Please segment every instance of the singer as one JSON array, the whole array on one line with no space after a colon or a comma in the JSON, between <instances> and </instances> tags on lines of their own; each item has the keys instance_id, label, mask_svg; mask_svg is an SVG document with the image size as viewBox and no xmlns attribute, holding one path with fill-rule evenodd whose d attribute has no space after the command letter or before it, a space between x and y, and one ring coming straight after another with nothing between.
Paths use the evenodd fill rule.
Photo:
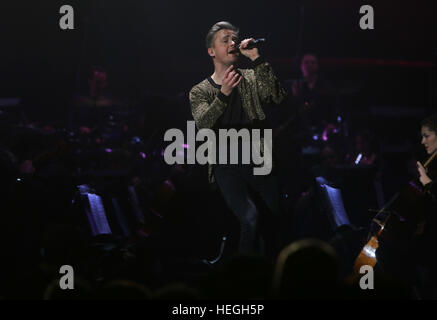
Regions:
<instances>
[{"instance_id":1,"label":"singer","mask_svg":"<svg viewBox=\"0 0 437 320\"><path fill-rule=\"evenodd\" d=\"M286 95L285 91L276 77L269 63L263 61L258 49L253 44L254 38L245 39L237 47L239 31L235 26L228 22L222 21L213 25L206 35L206 48L214 66L214 73L192 88L189 95L192 114L198 129L209 128L214 130L223 129L262 129L265 125L265 115L262 108L262 104L269 103L279 104L284 100ZM261 176L253 176L252 164L245 165L240 164L218 164L209 167L209 179L211 183L216 183L229 207L240 223L240 233L238 249L238 254L265 254L269 257L274 258L280 248L278 241L279 199L277 183L274 170L269 175ZM235 66L241 56L247 57L251 62L251 69L240 69ZM262 227L258 224L260 215L267 220Z\"/></svg>"}]
</instances>

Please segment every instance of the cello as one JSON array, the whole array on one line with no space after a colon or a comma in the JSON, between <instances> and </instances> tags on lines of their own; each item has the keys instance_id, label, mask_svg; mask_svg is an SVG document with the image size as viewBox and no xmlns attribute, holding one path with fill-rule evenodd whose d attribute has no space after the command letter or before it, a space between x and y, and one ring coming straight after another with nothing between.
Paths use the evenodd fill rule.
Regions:
<instances>
[{"instance_id":1,"label":"cello","mask_svg":"<svg viewBox=\"0 0 437 320\"><path fill-rule=\"evenodd\" d=\"M425 218L424 215L424 201L425 193L419 181L410 181L403 189L392 197L383 207L371 221L378 226L378 230L373 234L364 246L355 261L353 268L355 273L359 273L361 267L367 265L373 268L377 262L376 252L380 245L381 239L383 236L387 241L396 242L401 246L411 240L417 232L418 227L423 226ZM427 160L423 165L426 170L431 163L437 156L436 150ZM381 218L384 214L386 218Z\"/></svg>"}]
</instances>

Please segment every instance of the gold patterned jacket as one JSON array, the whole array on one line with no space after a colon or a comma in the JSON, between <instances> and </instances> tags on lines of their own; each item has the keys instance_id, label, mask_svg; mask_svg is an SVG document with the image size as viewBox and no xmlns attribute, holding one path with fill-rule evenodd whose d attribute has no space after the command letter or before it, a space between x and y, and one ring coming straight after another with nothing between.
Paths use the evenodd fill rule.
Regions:
<instances>
[{"instance_id":1,"label":"gold patterned jacket","mask_svg":"<svg viewBox=\"0 0 437 320\"><path fill-rule=\"evenodd\" d=\"M271 65L259 58L253 62L253 68L249 69L238 69L243 77L237 88L241 97L241 103L248 116L250 121L266 119L262 107L263 104L279 104L286 98L286 93L279 81L274 74ZM221 99L219 94L220 90L216 88L206 79L190 89L189 97L192 114L198 129L207 128L212 129L224 111L228 104ZM214 182L214 178L211 165L209 165L208 172L209 182Z\"/></svg>"}]
</instances>

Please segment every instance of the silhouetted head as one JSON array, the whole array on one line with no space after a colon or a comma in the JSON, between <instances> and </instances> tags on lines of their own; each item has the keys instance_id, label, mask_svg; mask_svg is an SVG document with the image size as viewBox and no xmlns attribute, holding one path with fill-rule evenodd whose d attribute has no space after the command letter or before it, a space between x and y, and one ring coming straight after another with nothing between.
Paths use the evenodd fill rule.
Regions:
<instances>
[{"instance_id":1,"label":"silhouetted head","mask_svg":"<svg viewBox=\"0 0 437 320\"><path fill-rule=\"evenodd\" d=\"M335 250L327 243L317 239L304 239L295 242L289 245L281 251L276 264L273 284L275 294L281 298L315 298L328 297L337 290L338 276L338 259Z\"/></svg>"}]
</instances>

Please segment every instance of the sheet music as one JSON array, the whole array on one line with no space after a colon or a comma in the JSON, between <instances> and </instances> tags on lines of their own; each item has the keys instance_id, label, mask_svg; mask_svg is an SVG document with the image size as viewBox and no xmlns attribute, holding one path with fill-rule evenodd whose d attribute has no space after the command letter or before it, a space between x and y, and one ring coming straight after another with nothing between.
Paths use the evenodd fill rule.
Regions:
<instances>
[{"instance_id":1,"label":"sheet music","mask_svg":"<svg viewBox=\"0 0 437 320\"><path fill-rule=\"evenodd\" d=\"M112 234L106 215L103 204L101 199L98 195L87 193L87 197L90 205L90 209L87 213L91 225L92 231L94 236L102 234Z\"/></svg>"}]
</instances>

